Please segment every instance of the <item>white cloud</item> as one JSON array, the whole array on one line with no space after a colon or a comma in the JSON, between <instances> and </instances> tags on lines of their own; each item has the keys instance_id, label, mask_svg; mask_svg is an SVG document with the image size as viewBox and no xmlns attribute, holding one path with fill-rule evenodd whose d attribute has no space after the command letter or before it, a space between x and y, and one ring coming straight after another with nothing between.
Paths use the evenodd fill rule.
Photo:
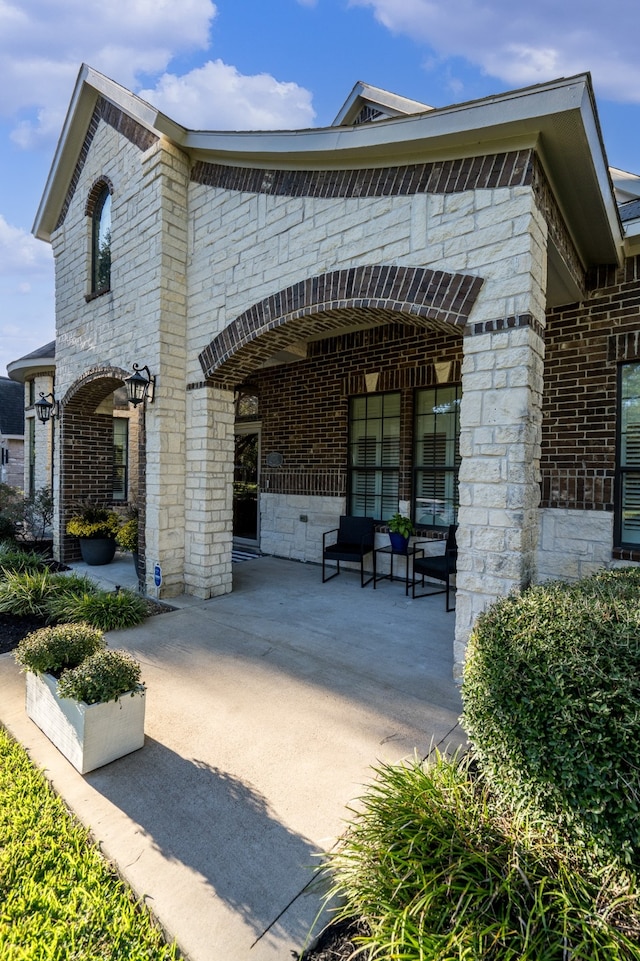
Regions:
<instances>
[{"instance_id":1,"label":"white cloud","mask_svg":"<svg viewBox=\"0 0 640 961\"><path fill-rule=\"evenodd\" d=\"M640 102L640 65L637 53L637 37L640 26L640 5L626 0L610 0L605 6L595 0L537 0L536 4L514 0L384 0L349 0L350 6L372 7L376 19L392 32L407 35L431 48L440 58L461 57L507 85L526 85L591 70L598 95L622 102Z\"/></svg>"},{"instance_id":2,"label":"white cloud","mask_svg":"<svg viewBox=\"0 0 640 961\"><path fill-rule=\"evenodd\" d=\"M0 0L0 115L17 118L13 139L22 146L35 146L39 141L48 140L59 131L80 64L86 62L132 90L144 75L160 73L178 55L208 49L211 24L216 14L216 5L209 0L110 0L107 4L101 0Z\"/></svg>"},{"instance_id":3,"label":"white cloud","mask_svg":"<svg viewBox=\"0 0 640 961\"><path fill-rule=\"evenodd\" d=\"M183 76L165 73L154 88L139 91L140 96L185 126L195 129L286 129L310 126L315 115L309 91L292 82L279 82L269 74L243 75L234 67L217 60L211 61Z\"/></svg>"},{"instance_id":4,"label":"white cloud","mask_svg":"<svg viewBox=\"0 0 640 961\"><path fill-rule=\"evenodd\" d=\"M0 213L0 275L21 275L27 273L31 277L51 272L53 264L52 252L50 247L37 240L33 236L22 229L9 224ZM23 286L24 282L20 281L16 286L16 290Z\"/></svg>"}]
</instances>

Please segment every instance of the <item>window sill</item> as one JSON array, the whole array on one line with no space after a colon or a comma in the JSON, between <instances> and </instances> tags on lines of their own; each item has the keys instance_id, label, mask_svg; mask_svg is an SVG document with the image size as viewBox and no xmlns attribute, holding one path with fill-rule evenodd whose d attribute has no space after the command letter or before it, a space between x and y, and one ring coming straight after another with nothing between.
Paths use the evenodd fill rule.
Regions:
<instances>
[{"instance_id":1,"label":"window sill","mask_svg":"<svg viewBox=\"0 0 640 961\"><path fill-rule=\"evenodd\" d=\"M93 292L85 295L85 302L88 303L101 297L112 292L110 287L103 290Z\"/></svg>"}]
</instances>

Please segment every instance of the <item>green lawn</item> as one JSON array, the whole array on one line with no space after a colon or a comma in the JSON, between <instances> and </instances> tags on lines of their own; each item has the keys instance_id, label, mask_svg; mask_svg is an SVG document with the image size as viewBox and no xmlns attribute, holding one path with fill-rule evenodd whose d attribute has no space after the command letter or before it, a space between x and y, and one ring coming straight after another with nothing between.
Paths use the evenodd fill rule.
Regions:
<instances>
[{"instance_id":1,"label":"green lawn","mask_svg":"<svg viewBox=\"0 0 640 961\"><path fill-rule=\"evenodd\" d=\"M168 945L144 905L137 903L128 888L100 853L84 828L72 817L39 770L32 765L26 752L0 726L0 958L5 961L165 961L180 958L179 950L173 945Z\"/></svg>"}]
</instances>

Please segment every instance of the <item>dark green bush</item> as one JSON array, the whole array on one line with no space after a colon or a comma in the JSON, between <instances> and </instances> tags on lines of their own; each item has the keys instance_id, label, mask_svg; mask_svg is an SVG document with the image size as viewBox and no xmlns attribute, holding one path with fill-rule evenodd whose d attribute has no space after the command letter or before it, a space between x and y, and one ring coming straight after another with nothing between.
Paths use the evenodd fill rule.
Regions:
<instances>
[{"instance_id":1,"label":"dark green bush","mask_svg":"<svg viewBox=\"0 0 640 961\"><path fill-rule=\"evenodd\" d=\"M86 622L106 632L131 627L143 622L148 614L147 604L143 597L133 592L124 590L117 593L95 590L90 593L83 590L68 592L51 599L49 607L51 617L57 621Z\"/></svg>"},{"instance_id":2,"label":"dark green bush","mask_svg":"<svg viewBox=\"0 0 640 961\"><path fill-rule=\"evenodd\" d=\"M140 683L140 665L133 657L123 651L103 649L88 657L76 667L63 673L58 683L58 693L61 697L72 698L87 704L102 703L118 699L121 695L131 692L144 691L144 685Z\"/></svg>"},{"instance_id":3,"label":"dark green bush","mask_svg":"<svg viewBox=\"0 0 640 961\"><path fill-rule=\"evenodd\" d=\"M17 662L23 669L38 673L57 673L64 669L75 667L88 657L104 647L105 642L101 631L86 624L62 624L43 628L30 634L20 641L14 653Z\"/></svg>"},{"instance_id":4,"label":"dark green bush","mask_svg":"<svg viewBox=\"0 0 640 961\"><path fill-rule=\"evenodd\" d=\"M614 866L587 869L545 824L538 822L525 807L514 813L498 806L484 779L476 775L468 759L450 761L437 756L432 763L382 767L339 845L328 857L328 867L335 880L330 896L341 900L338 918L363 918L370 932L356 937L367 958L389 961L476 961L639 961L640 915L634 876Z\"/></svg>"},{"instance_id":5,"label":"dark green bush","mask_svg":"<svg viewBox=\"0 0 640 961\"><path fill-rule=\"evenodd\" d=\"M511 805L533 801L575 837L640 867L640 768L637 761L640 742L640 571L635 569L604 572L575 584L549 583L497 602L479 618L469 642L463 682L463 722L479 764L492 786Z\"/></svg>"}]
</instances>

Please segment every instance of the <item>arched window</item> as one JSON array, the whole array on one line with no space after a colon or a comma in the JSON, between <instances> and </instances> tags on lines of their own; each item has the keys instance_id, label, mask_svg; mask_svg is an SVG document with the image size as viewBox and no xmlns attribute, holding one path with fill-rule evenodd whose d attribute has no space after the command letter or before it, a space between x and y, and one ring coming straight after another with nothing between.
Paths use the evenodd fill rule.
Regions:
<instances>
[{"instance_id":1,"label":"arched window","mask_svg":"<svg viewBox=\"0 0 640 961\"><path fill-rule=\"evenodd\" d=\"M101 189L96 200L92 218L92 293L99 293L109 290L111 285L111 194L109 188L105 183Z\"/></svg>"}]
</instances>

